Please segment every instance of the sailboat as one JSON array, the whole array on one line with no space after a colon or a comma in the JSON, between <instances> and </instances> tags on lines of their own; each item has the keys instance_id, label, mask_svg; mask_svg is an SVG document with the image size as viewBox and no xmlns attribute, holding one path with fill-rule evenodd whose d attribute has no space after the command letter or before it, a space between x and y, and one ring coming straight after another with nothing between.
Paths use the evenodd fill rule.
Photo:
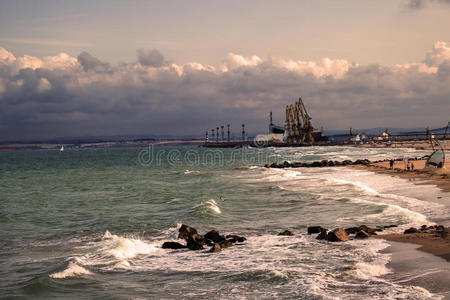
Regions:
<instances>
[{"instance_id":1,"label":"sailboat","mask_svg":"<svg viewBox=\"0 0 450 300\"><path fill-rule=\"evenodd\" d=\"M65 151L64 150L64 146L62 144L60 151L61 152Z\"/></svg>"}]
</instances>

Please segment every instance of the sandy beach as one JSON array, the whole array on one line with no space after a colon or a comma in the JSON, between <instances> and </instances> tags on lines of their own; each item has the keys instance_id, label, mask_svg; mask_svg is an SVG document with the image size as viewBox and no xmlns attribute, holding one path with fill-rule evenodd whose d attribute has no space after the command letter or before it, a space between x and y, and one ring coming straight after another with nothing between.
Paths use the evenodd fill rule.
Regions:
<instances>
[{"instance_id":1,"label":"sandy beach","mask_svg":"<svg viewBox=\"0 0 450 300\"><path fill-rule=\"evenodd\" d=\"M441 233L434 232L432 233L413 233L405 234L401 233L391 234L382 234L372 237L374 238L388 240L391 246L384 251L391 253L392 259L388 266L394 270L393 279L404 284L416 285L421 286L432 292L440 293L446 299L450 299L450 293L448 290L448 281L450 277L450 237L448 226L445 231ZM351 166L358 169L367 170L379 173L388 174L413 181L416 184L437 185L444 193L450 193L450 160L447 158L444 168L438 169L424 169L426 160L410 160L414 165L414 171L407 170L405 161L395 161L392 170L388 161L373 163L366 166L362 165Z\"/></svg>"}]
</instances>

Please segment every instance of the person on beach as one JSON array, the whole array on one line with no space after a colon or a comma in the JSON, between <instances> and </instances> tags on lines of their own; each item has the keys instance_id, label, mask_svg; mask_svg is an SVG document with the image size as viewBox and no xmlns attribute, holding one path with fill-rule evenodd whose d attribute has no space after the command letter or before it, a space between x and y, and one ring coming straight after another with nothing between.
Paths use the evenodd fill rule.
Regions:
<instances>
[{"instance_id":1,"label":"person on beach","mask_svg":"<svg viewBox=\"0 0 450 300\"><path fill-rule=\"evenodd\" d=\"M414 164L415 163L411 162L411 171L414 171Z\"/></svg>"},{"instance_id":2,"label":"person on beach","mask_svg":"<svg viewBox=\"0 0 450 300\"><path fill-rule=\"evenodd\" d=\"M394 160L392 158L390 161L390 169L393 169L394 164Z\"/></svg>"},{"instance_id":3,"label":"person on beach","mask_svg":"<svg viewBox=\"0 0 450 300\"><path fill-rule=\"evenodd\" d=\"M407 166L407 170L410 171L411 167L411 164L408 160Z\"/></svg>"}]
</instances>

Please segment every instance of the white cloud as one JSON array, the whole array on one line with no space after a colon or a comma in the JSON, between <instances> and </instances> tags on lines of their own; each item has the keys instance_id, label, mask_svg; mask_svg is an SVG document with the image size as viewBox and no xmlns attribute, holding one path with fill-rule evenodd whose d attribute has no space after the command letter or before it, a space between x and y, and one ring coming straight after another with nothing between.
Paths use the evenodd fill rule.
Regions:
<instances>
[{"instance_id":1,"label":"white cloud","mask_svg":"<svg viewBox=\"0 0 450 300\"><path fill-rule=\"evenodd\" d=\"M442 41L437 41L439 42L436 42L431 50L427 52L425 62L426 63L431 66L437 66L441 64L446 61L450 60L450 46L448 46L446 42Z\"/></svg>"},{"instance_id":2,"label":"white cloud","mask_svg":"<svg viewBox=\"0 0 450 300\"><path fill-rule=\"evenodd\" d=\"M78 59L63 53L41 59L27 55L17 58L11 53L0 47L0 136L5 138L44 135L50 136L89 135L107 135L129 133L182 134L203 133L205 129L228 123L237 127L244 122L249 131L266 131L266 120L268 112L272 110L281 125L284 118L282 111L286 105L302 95L316 127L334 128L391 126L404 127L433 126L446 123L449 115L448 100L450 93L450 59L448 42L437 42L427 54L425 61L391 66L354 64L344 60L323 59L319 61L292 60L273 57L264 60L256 56L247 57L231 53L227 56L223 65L217 67L197 62L191 62L180 65L165 63L157 67L136 62L120 64L113 66L87 53L82 53Z\"/></svg>"},{"instance_id":3,"label":"white cloud","mask_svg":"<svg viewBox=\"0 0 450 300\"><path fill-rule=\"evenodd\" d=\"M225 60L224 59L224 64L222 68L223 71L227 71L236 68L244 66L256 66L262 62L262 60L257 56L246 57L236 54L232 53L228 53L228 54Z\"/></svg>"},{"instance_id":4,"label":"white cloud","mask_svg":"<svg viewBox=\"0 0 450 300\"><path fill-rule=\"evenodd\" d=\"M37 88L38 93L43 93L48 91L51 90L51 85L47 78L41 77L43 78L40 78Z\"/></svg>"}]
</instances>

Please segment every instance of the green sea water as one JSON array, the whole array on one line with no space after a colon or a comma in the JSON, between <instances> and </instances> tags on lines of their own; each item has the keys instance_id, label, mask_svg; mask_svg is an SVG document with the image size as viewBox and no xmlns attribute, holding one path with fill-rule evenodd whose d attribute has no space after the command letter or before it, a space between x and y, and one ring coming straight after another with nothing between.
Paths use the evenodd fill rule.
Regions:
<instances>
[{"instance_id":1,"label":"green sea water","mask_svg":"<svg viewBox=\"0 0 450 300\"><path fill-rule=\"evenodd\" d=\"M437 192L434 187L420 187L404 180L343 167L325 168L273 169L263 168L265 163L288 161L340 160L366 158L372 160L406 156L423 156L426 152L407 149L366 149L338 147L209 149L187 146L174 147L95 149L56 151L20 151L0 154L0 298L124 299L233 298L281 298L326 299L330 297L355 298L397 298L422 299L435 296L423 290L405 286L383 277L390 272L386 265L390 255L379 252L388 245L381 240L355 241L336 245L318 241L306 234L306 226L321 225L329 228L361 225L399 225L394 230L400 231L407 227L432 223L449 210L447 205L426 202L426 195ZM214 228L224 234L236 233L247 237L247 242L214 254L207 251L169 250L160 248L164 241L177 241L177 229L182 223L191 225L202 233ZM276 234L287 228L296 234L291 237L283 237Z\"/></svg>"}]
</instances>

